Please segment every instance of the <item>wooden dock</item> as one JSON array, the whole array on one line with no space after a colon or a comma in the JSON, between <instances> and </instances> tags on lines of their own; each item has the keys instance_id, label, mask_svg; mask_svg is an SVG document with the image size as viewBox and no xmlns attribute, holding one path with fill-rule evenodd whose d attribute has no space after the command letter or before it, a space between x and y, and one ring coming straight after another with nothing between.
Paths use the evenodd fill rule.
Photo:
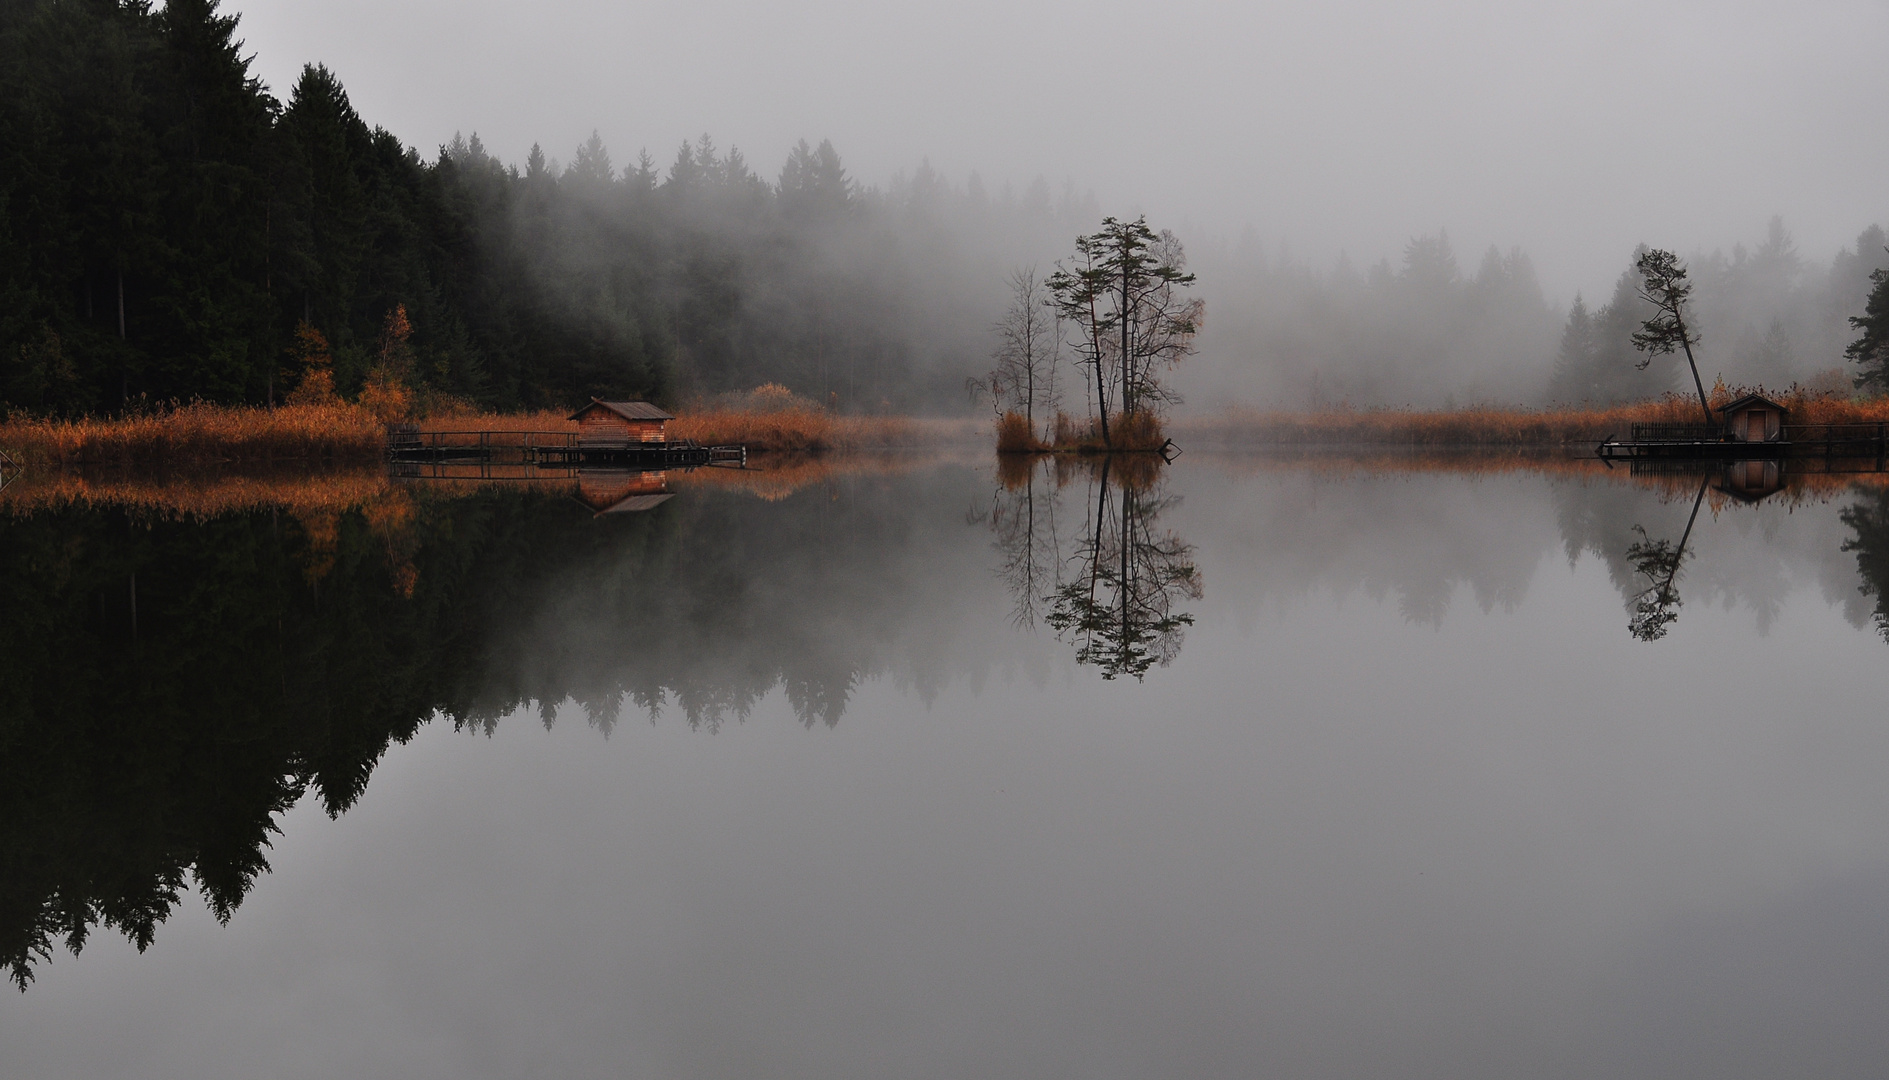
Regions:
<instances>
[{"instance_id":1,"label":"wooden dock","mask_svg":"<svg viewBox=\"0 0 1889 1080\"><path fill-rule=\"evenodd\" d=\"M389 425L387 437L388 462L395 464L483 464L493 466L526 466L548 470L566 470L584 467L659 469L723 465L743 467L748 463L746 446L703 446L693 441L647 441L586 435L569 431L420 430L414 425Z\"/></svg>"},{"instance_id":2,"label":"wooden dock","mask_svg":"<svg viewBox=\"0 0 1889 1080\"><path fill-rule=\"evenodd\" d=\"M1737 439L1717 425L1691 424L1633 424L1627 439L1610 437L1599 444L1595 452L1602 460L1635 462L1656 459L1750 460L1807 457L1877 460L1879 470L1889 448L1889 423L1865 423L1857 424L1784 424L1774 439Z\"/></svg>"}]
</instances>

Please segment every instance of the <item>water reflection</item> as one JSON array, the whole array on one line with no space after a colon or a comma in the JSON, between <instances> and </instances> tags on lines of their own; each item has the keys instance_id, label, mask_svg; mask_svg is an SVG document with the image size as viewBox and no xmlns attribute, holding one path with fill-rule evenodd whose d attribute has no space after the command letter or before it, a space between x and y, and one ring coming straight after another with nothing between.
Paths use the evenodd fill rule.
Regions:
<instances>
[{"instance_id":1,"label":"water reflection","mask_svg":"<svg viewBox=\"0 0 1889 1080\"><path fill-rule=\"evenodd\" d=\"M1854 534L1842 544L1842 551L1855 555L1860 584L1858 590L1861 595L1875 599L1870 619L1877 632L1889 641L1889 488L1878 488L1871 491L1859 492L1857 500L1839 513L1841 520Z\"/></svg>"},{"instance_id":2,"label":"water reflection","mask_svg":"<svg viewBox=\"0 0 1889 1080\"><path fill-rule=\"evenodd\" d=\"M1125 674L1141 679L1152 665L1168 665L1180 652L1185 628L1193 623L1192 615L1174 610L1176 600L1202 598L1201 575L1192 560L1193 546L1158 525L1159 516L1179 500L1164 491L1161 467L1144 455L1137 458L1103 457L1091 486L1090 514L1073 552L1074 570L1055 592L1046 623L1076 646L1077 662L1096 666L1106 680Z\"/></svg>"},{"instance_id":3,"label":"water reflection","mask_svg":"<svg viewBox=\"0 0 1889 1080\"><path fill-rule=\"evenodd\" d=\"M1108 681L1125 674L1141 680L1153 666L1166 666L1178 655L1193 615L1174 609L1178 600L1202 598L1201 575L1193 560L1194 546L1160 525L1160 516L1180 502L1167 488L1162 459L1144 454L1072 458L1064 456L1004 456L998 461L998 487L987 515L1000 559L996 572L1014 599L1012 623L1027 630L1041 620L1074 648L1077 663L1096 667ZM1082 517L1076 519L1063 504L1066 491L1079 478L1082 484Z\"/></svg>"},{"instance_id":4,"label":"water reflection","mask_svg":"<svg viewBox=\"0 0 1889 1080\"><path fill-rule=\"evenodd\" d=\"M1709 492L1714 493L1713 518L1724 512L1741 512L1782 494L1787 500L1817 497L1819 486L1828 493L1833 482L1852 486L1859 496L1873 490L1854 480L1866 475L1881 479L1881 469L1870 467L1844 468L1841 462L1824 462L1824 469L1804 477L1793 493L1786 461L1776 458L1722 462L1705 460L1633 462L1632 476L1667 490L1695 475L1697 483L1688 516L1676 542L1666 537L1653 538L1642 523L1630 526L1637 539L1625 546L1624 555L1637 586L1627 596L1630 635L1643 642L1663 639L1677 620L1682 601L1678 588L1699 514ZM1841 514L1840 519L1853 527L1854 508ZM1862 591L1868 595L1872 588L1865 570ZM1854 550L1847 541L1840 550Z\"/></svg>"},{"instance_id":5,"label":"water reflection","mask_svg":"<svg viewBox=\"0 0 1889 1080\"><path fill-rule=\"evenodd\" d=\"M248 476L149 484L118 478L51 478L0 513L0 803L0 962L22 986L60 940L76 951L100 924L145 947L191 885L226 919L263 871L274 819L307 794L338 815L357 801L382 755L432 717L484 732L523 707L550 723L560 702L573 701L606 734L626 704L655 717L668 706L710 730L780 687L805 725L835 725L863 680L890 674L923 693L949 676L956 659L917 643L920 604L954 624L964 620L905 583L909 566L970 577L976 553L944 553L927 518L952 500L921 479L893 488L879 469L864 480L841 469L807 469L791 484L766 476L625 478L595 485L413 486L370 475L290 481L275 502ZM692 498L663 502L678 481L696 484Z\"/></svg>"},{"instance_id":6,"label":"water reflection","mask_svg":"<svg viewBox=\"0 0 1889 1080\"><path fill-rule=\"evenodd\" d=\"M1108 677L1143 676L1177 656L1203 595L1201 562L1218 557L1214 603L1242 618L1293 589L1363 590L1425 626L1441 626L1450 595L1465 582L1487 607L1520 605L1547 552L1600 556L1643 638L1672 631L1682 583L1696 601L1747 605L1765 628L1787 592L1811 579L1854 620L1889 637L1889 492L1879 476L1731 469L1718 474L1627 477L1560 462L1509 472L1483 465L1382 464L1351 474L1335 463L1160 467L1149 461L1061 458L1003 463L993 496L986 473L960 466L798 463L765 473L600 478L591 486L408 486L372 474L178 477L159 487L119 477L57 477L7 488L0 529L0 837L0 961L22 985L60 942L77 949L100 924L145 945L191 887L227 920L268 865L269 840L284 809L308 795L337 815L358 801L385 752L434 718L479 732L524 709L551 722L565 701L606 734L629 712L675 713L710 732L778 690L802 725L837 726L864 683L880 678L928 702L953 678L976 684L1007 665L1037 677L1072 659ZM962 506L988 505L967 528Z\"/></svg>"},{"instance_id":7,"label":"water reflection","mask_svg":"<svg viewBox=\"0 0 1889 1080\"><path fill-rule=\"evenodd\" d=\"M1677 590L1677 581L1686 553L1686 547L1706 493L1709 476L1702 475L1685 528L1676 545L1665 539L1651 539L1642 525L1636 524L1632 527L1641 539L1628 547L1626 555L1636 574L1648 583L1630 599L1632 614L1629 625L1630 633L1639 640L1651 641L1663 638L1677 617L1681 599Z\"/></svg>"}]
</instances>

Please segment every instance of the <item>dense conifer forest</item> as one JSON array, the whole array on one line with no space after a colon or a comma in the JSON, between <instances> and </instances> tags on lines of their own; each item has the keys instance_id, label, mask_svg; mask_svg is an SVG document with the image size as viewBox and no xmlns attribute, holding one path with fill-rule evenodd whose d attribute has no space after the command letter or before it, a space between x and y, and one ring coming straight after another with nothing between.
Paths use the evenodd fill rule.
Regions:
<instances>
[{"instance_id":1,"label":"dense conifer forest","mask_svg":"<svg viewBox=\"0 0 1889 1080\"><path fill-rule=\"evenodd\" d=\"M594 135L562 166L535 147L521 168L495 159L474 134L424 155L357 113L336 73L311 64L280 100L250 72L234 19L208 0L9 0L0 7L0 403L39 412L115 411L145 399L269 403L299 379L295 331L305 321L332 347L337 387L345 393L360 387L388 313L403 304L410 315L416 387L499 408L562 406L594 395L671 401L774 381L847 412L961 407L963 372L979 360L1004 269L1037 237L1071 236L1097 214L1069 191L1056 203L1044 184L1002 201L947 185L927 166L881 190L855 184L831 144L798 144L773 181L705 136L683 145L665 169L645 154L622 168ZM965 213L1011 244L963 240Z\"/></svg>"}]
</instances>

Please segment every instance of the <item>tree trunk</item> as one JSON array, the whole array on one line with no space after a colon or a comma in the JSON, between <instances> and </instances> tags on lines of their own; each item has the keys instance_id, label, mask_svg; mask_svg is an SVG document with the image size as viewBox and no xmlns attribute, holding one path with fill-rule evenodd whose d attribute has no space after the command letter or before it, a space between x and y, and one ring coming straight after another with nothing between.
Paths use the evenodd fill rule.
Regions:
<instances>
[{"instance_id":1,"label":"tree trunk","mask_svg":"<svg viewBox=\"0 0 1889 1080\"><path fill-rule=\"evenodd\" d=\"M1089 302L1090 308L1089 321L1096 372L1096 387L1098 414L1104 445L1110 445L1110 438L1106 402L1106 381L1102 368L1102 351L1094 299L1091 292Z\"/></svg>"},{"instance_id":2,"label":"tree trunk","mask_svg":"<svg viewBox=\"0 0 1889 1080\"><path fill-rule=\"evenodd\" d=\"M1713 416L1691 348L1691 343L1677 305L1674 305L1673 312L1675 321L1695 384L1706 423L1709 427L1713 422Z\"/></svg>"},{"instance_id":3,"label":"tree trunk","mask_svg":"<svg viewBox=\"0 0 1889 1080\"><path fill-rule=\"evenodd\" d=\"M122 262L116 271L116 283L118 326L121 342L127 340ZM128 380L129 358L128 354L122 358L121 369L121 408L128 407Z\"/></svg>"},{"instance_id":4,"label":"tree trunk","mask_svg":"<svg viewBox=\"0 0 1889 1080\"><path fill-rule=\"evenodd\" d=\"M1024 352L1026 372L1026 421L1033 439L1035 434L1033 415L1034 395L1034 314L1026 310L1026 324L1024 334Z\"/></svg>"},{"instance_id":5,"label":"tree trunk","mask_svg":"<svg viewBox=\"0 0 1889 1080\"><path fill-rule=\"evenodd\" d=\"M1122 343L1119 361L1122 374L1121 414L1126 417L1133 414L1132 400L1130 394L1131 341L1130 294L1129 268L1124 254L1122 273L1121 305L1118 313L1122 324Z\"/></svg>"}]
</instances>

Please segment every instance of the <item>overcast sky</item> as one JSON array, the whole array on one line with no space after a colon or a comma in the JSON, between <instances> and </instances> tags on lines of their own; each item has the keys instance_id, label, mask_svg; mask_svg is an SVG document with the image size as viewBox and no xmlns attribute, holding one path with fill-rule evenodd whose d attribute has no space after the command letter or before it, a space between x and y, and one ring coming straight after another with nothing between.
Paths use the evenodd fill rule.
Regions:
<instances>
[{"instance_id":1,"label":"overcast sky","mask_svg":"<svg viewBox=\"0 0 1889 1080\"><path fill-rule=\"evenodd\" d=\"M1822 261L1872 221L1889 223L1889 119L1882 70L1889 47L1889 2L1591 1L1551 5L1449 0L1418 5L1326 0L1264 4L1171 0L1161 5L1113 0L973 0L907 5L846 0L699 0L661 5L590 0L323 0L229 0L260 75L284 98L303 62L323 61L340 76L362 114L430 154L457 131L477 131L495 154L519 161L534 141L561 159L595 127L622 165L645 145L665 167L679 141L708 132L772 177L794 139L831 137L857 179L879 184L926 158L960 184L975 168L993 191L1041 175L1095 190L1107 212L1143 211L1195 243L1233 238L1249 223L1269 245L1322 265L1344 250L1358 263L1397 253L1409 236L1447 227L1465 264L1488 244L1521 245L1534 257L1552 296L1604 293L1638 241L1689 251L1759 238L1770 215L1781 213L1805 254Z\"/></svg>"}]
</instances>

